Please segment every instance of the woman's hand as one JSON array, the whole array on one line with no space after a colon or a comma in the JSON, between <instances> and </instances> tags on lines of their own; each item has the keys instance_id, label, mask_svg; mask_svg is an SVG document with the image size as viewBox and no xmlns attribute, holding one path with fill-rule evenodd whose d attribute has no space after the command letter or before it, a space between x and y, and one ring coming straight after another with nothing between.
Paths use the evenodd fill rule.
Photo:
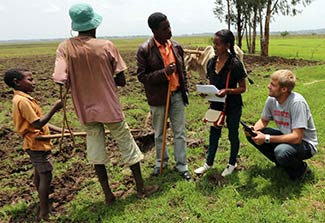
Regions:
<instances>
[{"instance_id":1,"label":"woman's hand","mask_svg":"<svg viewBox=\"0 0 325 223\"><path fill-rule=\"evenodd\" d=\"M205 97L209 95L204 93L203 93L199 93L200 98L201 97Z\"/></svg>"},{"instance_id":2,"label":"woman's hand","mask_svg":"<svg viewBox=\"0 0 325 223\"><path fill-rule=\"evenodd\" d=\"M215 95L218 97L224 97L226 94L226 89L222 89Z\"/></svg>"}]
</instances>

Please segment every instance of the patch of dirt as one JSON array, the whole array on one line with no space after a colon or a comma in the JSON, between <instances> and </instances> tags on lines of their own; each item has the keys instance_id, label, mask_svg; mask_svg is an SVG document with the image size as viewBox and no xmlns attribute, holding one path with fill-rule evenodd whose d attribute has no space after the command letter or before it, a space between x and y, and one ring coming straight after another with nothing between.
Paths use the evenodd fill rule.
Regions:
<instances>
[{"instance_id":1,"label":"patch of dirt","mask_svg":"<svg viewBox=\"0 0 325 223\"><path fill-rule=\"evenodd\" d=\"M226 182L226 181L225 177L224 177L219 174L210 174L208 177L208 181L212 184L219 186L221 186L225 184Z\"/></svg>"},{"instance_id":2,"label":"patch of dirt","mask_svg":"<svg viewBox=\"0 0 325 223\"><path fill-rule=\"evenodd\" d=\"M86 166L84 163L78 162L79 163L76 162L71 165L69 169L59 177L54 178L52 182L53 187L53 191L56 191L50 197L52 201L53 208L57 211L64 211L60 209L62 209L64 204L67 203L72 200L77 193L79 191L82 184L85 180L90 178L93 177L93 172L89 170L91 170L90 166ZM66 199L62 200L62 198L63 197Z\"/></svg>"},{"instance_id":3,"label":"patch of dirt","mask_svg":"<svg viewBox=\"0 0 325 223\"><path fill-rule=\"evenodd\" d=\"M292 70L298 67L309 66L313 66L325 63L321 61L315 61L299 59L291 59L279 57L275 56L265 57L250 55L245 55L244 57L244 61L248 75L251 74L257 75L265 77L269 77L270 74L275 71L275 67L277 69L288 69ZM261 74L254 72L255 71L261 69L261 67L264 71L269 73L267 75Z\"/></svg>"},{"instance_id":4,"label":"patch of dirt","mask_svg":"<svg viewBox=\"0 0 325 223\"><path fill-rule=\"evenodd\" d=\"M318 64L322 64L324 62L299 59L291 59L274 56L265 57L250 55L245 55L244 58L244 62L247 68L247 70L252 70L257 67L262 66L269 66L284 67L282 66L289 68L307 66L314 66Z\"/></svg>"}]
</instances>

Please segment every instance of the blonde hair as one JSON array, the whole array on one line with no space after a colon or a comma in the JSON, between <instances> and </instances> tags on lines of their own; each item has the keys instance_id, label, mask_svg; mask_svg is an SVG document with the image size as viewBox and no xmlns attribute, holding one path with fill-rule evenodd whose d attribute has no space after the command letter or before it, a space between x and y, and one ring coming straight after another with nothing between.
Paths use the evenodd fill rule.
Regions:
<instances>
[{"instance_id":1,"label":"blonde hair","mask_svg":"<svg viewBox=\"0 0 325 223\"><path fill-rule=\"evenodd\" d=\"M278 70L271 75L271 79L274 80L278 80L280 87L286 87L288 90L288 92L291 92L295 86L296 78L295 74L290 70Z\"/></svg>"}]
</instances>

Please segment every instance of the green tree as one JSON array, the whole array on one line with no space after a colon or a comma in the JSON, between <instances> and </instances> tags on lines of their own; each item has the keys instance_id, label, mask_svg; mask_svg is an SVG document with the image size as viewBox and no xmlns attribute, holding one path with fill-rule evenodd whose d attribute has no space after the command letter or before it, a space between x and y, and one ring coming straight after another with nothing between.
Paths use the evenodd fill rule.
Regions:
<instances>
[{"instance_id":1,"label":"green tree","mask_svg":"<svg viewBox=\"0 0 325 223\"><path fill-rule=\"evenodd\" d=\"M237 35L237 43L241 48L242 42L242 38L245 32L247 39L247 45L250 53L255 53L257 26L259 23L260 33L261 56L268 56L270 25L271 20L274 15L278 14L294 16L301 12L303 10L298 10L299 5L305 7L310 4L313 0L215 0L215 7L213 11L215 15L221 22L225 21L228 25L228 30L232 24L236 27Z\"/></svg>"},{"instance_id":2,"label":"green tree","mask_svg":"<svg viewBox=\"0 0 325 223\"><path fill-rule=\"evenodd\" d=\"M243 12L245 19L245 30L246 42L248 50L248 53L254 54L255 52L256 46L257 26L259 20L258 13L259 0L246 0L244 4L241 5L244 7Z\"/></svg>"},{"instance_id":3,"label":"green tree","mask_svg":"<svg viewBox=\"0 0 325 223\"><path fill-rule=\"evenodd\" d=\"M270 24L271 18L276 14L281 14L286 16L291 15L289 16L294 16L301 12L303 10L298 10L298 7L302 5L303 6L305 7L310 4L313 0L267 0L265 4L261 4L260 12L261 38L261 56L268 56L269 46ZM264 32L262 32L263 28L262 19L262 15L266 16L265 17L264 24Z\"/></svg>"},{"instance_id":4,"label":"green tree","mask_svg":"<svg viewBox=\"0 0 325 223\"><path fill-rule=\"evenodd\" d=\"M244 32L245 17L244 17L242 4L245 3L245 0L215 0L215 7L213 11L215 15L221 22L225 21L228 26L229 31L232 24L236 27L237 37L237 44L240 48L242 45L242 40Z\"/></svg>"},{"instance_id":5,"label":"green tree","mask_svg":"<svg viewBox=\"0 0 325 223\"><path fill-rule=\"evenodd\" d=\"M289 32L287 31L283 31L285 32L281 32L280 34L283 38L284 37L289 35Z\"/></svg>"}]
</instances>

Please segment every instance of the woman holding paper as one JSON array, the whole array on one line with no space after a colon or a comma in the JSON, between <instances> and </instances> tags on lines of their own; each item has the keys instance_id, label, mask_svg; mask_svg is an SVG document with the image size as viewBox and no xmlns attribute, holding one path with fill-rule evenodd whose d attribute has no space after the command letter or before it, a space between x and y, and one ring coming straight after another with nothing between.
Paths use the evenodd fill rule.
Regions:
<instances>
[{"instance_id":1,"label":"woman holding paper","mask_svg":"<svg viewBox=\"0 0 325 223\"><path fill-rule=\"evenodd\" d=\"M210 84L214 85L220 91L215 96L222 97L226 96L225 104L222 102L210 101L210 108L214 110L225 111L226 115L226 122L228 129L228 139L230 140L231 148L229 162L221 175L226 176L232 173L237 165L236 160L240 146L238 128L239 130L239 123L242 112L242 106L243 104L241 94L246 91L246 83L245 79L246 75L243 65L236 56L234 49L234 36L232 32L228 30L221 30L215 33L213 41L213 45L215 52L215 56L208 61L207 68L207 77L209 80ZM194 171L197 174L202 174L212 167L217 149L219 140L221 135L221 127L211 126L210 130L208 154L204 165Z\"/></svg>"}]
</instances>

